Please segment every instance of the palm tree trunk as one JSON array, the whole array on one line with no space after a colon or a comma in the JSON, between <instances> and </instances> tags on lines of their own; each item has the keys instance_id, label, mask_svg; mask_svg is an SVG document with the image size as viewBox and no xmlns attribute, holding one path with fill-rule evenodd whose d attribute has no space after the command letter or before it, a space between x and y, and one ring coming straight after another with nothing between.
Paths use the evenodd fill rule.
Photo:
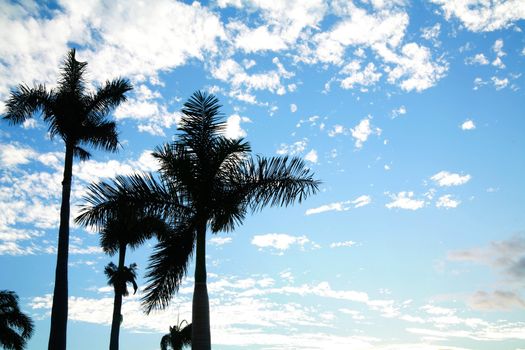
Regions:
<instances>
[{"instance_id":1,"label":"palm tree trunk","mask_svg":"<svg viewBox=\"0 0 525 350\"><path fill-rule=\"evenodd\" d=\"M206 232L206 221L205 221L198 226L197 233L196 260L195 275L195 283L192 310L192 350L211 350L210 322L209 301L207 289L205 256Z\"/></svg>"},{"instance_id":2,"label":"palm tree trunk","mask_svg":"<svg viewBox=\"0 0 525 350\"><path fill-rule=\"evenodd\" d=\"M58 238L57 263L56 267L52 309L51 314L51 324L48 350L66 350L67 334L68 300L68 261L69 239L70 198L72 177L73 155L73 145L66 143L66 147L64 168L62 186L62 198L60 214L60 222Z\"/></svg>"},{"instance_id":3,"label":"palm tree trunk","mask_svg":"<svg viewBox=\"0 0 525 350\"><path fill-rule=\"evenodd\" d=\"M121 319L122 319L121 312L122 302L123 296L121 290L121 286L115 286L115 290L114 305L112 323L110 337L110 350L119 350L119 335ZM125 263L126 245L121 243L119 251L119 256L118 273L120 273L124 270Z\"/></svg>"}]
</instances>

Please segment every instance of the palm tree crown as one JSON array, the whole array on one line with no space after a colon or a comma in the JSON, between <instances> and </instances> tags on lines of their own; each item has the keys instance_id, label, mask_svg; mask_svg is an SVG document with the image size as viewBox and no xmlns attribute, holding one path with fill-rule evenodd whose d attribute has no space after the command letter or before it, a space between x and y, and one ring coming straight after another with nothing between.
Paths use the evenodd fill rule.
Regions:
<instances>
[{"instance_id":1,"label":"palm tree crown","mask_svg":"<svg viewBox=\"0 0 525 350\"><path fill-rule=\"evenodd\" d=\"M164 335L161 339L160 346L161 350L182 350L186 346L191 346L192 327L191 323L189 324L185 319L178 324L169 327L169 333Z\"/></svg>"},{"instance_id":2,"label":"palm tree crown","mask_svg":"<svg viewBox=\"0 0 525 350\"><path fill-rule=\"evenodd\" d=\"M18 303L18 297L13 291L2 290L0 293L0 346L7 350L24 350L27 341L33 333L33 323L30 318L20 311Z\"/></svg>"},{"instance_id":3,"label":"palm tree crown","mask_svg":"<svg viewBox=\"0 0 525 350\"><path fill-rule=\"evenodd\" d=\"M147 275L148 283L143 301L147 312L167 306L173 294L177 291L182 279L185 275L195 247L196 254L195 287L193 317L193 348L198 349L209 349L209 317L205 260L205 235L208 227L213 233L232 230L243 221L249 211L257 211L266 206L286 206L295 202L300 202L317 191L319 182L313 179L313 175L300 158L277 157L267 158L250 156L251 149L248 143L242 139L233 140L225 137L223 132L225 126L218 101L213 95L197 92L184 105L179 137L173 142L157 148L153 155L160 163L160 181L152 176L135 175L128 177L120 177L110 183L104 183L91 186L103 191L89 191L88 200L92 204L91 213L93 221L112 215L116 208L124 202L132 206L141 207L145 213L161 216L171 225L171 233L159 241L151 257Z\"/></svg>"},{"instance_id":4,"label":"palm tree crown","mask_svg":"<svg viewBox=\"0 0 525 350\"><path fill-rule=\"evenodd\" d=\"M51 317L51 326L48 350L65 350L66 346L68 304L68 263L70 200L73 160L74 156L83 161L91 156L85 146L110 151L116 151L118 147L118 135L115 123L107 119L111 111L126 99L125 93L133 88L125 78L108 81L94 92L87 91L85 77L87 63L77 61L75 57L76 52L73 48L68 53L63 65L57 87L49 90L41 84L32 88L22 84L12 92L6 104L7 112L2 118L12 124L20 124L40 111L52 137L58 136L65 142L65 153L58 241L57 260Z\"/></svg>"},{"instance_id":5,"label":"palm tree crown","mask_svg":"<svg viewBox=\"0 0 525 350\"><path fill-rule=\"evenodd\" d=\"M87 62L80 62L75 59L76 52L73 48L68 53L61 70L61 75L56 88L49 90L42 83L32 88L23 84L13 91L6 104L7 112L2 118L13 124L21 124L27 119L32 117L35 112L41 112L46 123L51 137L59 136L66 144L73 147L75 156L83 160L89 158L90 154L84 147L88 146L114 152L118 146L118 136L115 123L106 119L109 113L120 104L126 100L125 93L132 89L131 84L125 79L119 78L112 81L108 81L94 92L87 91L85 77Z\"/></svg>"}]
</instances>

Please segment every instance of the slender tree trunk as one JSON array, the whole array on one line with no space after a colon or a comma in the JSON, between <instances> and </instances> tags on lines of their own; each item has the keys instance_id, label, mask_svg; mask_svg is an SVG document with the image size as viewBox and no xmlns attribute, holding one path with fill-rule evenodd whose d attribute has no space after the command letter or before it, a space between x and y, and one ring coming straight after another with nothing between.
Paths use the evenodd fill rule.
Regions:
<instances>
[{"instance_id":1,"label":"slender tree trunk","mask_svg":"<svg viewBox=\"0 0 525 350\"><path fill-rule=\"evenodd\" d=\"M121 292L121 286L116 286L115 291L114 303L113 316L110 337L110 350L119 350L119 335L121 319L122 319L121 312L122 302L123 296ZM126 244L120 244L119 254L118 273L121 273L125 265Z\"/></svg>"},{"instance_id":2,"label":"slender tree trunk","mask_svg":"<svg viewBox=\"0 0 525 350\"><path fill-rule=\"evenodd\" d=\"M198 225L197 233L196 260L195 275L195 283L193 299L192 316L192 350L211 350L210 322L209 301L207 289L205 256L206 232L206 221Z\"/></svg>"},{"instance_id":3,"label":"slender tree trunk","mask_svg":"<svg viewBox=\"0 0 525 350\"><path fill-rule=\"evenodd\" d=\"M66 144L66 148L62 187L62 198L60 214L60 222L58 239L57 262L55 274L55 280L52 309L51 314L51 324L48 350L65 350L67 341L68 294L68 261L69 239L70 200L72 176L73 156L73 145Z\"/></svg>"}]
</instances>

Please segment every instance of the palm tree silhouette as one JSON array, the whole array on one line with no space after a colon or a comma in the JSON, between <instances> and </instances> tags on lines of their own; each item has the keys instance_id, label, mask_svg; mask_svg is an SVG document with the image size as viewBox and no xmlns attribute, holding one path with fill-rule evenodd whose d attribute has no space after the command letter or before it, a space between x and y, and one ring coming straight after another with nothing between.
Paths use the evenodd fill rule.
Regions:
<instances>
[{"instance_id":1,"label":"palm tree silhouette","mask_svg":"<svg viewBox=\"0 0 525 350\"><path fill-rule=\"evenodd\" d=\"M118 350L119 346L119 336L120 324L123 319L121 312L122 302L122 298L129 295L127 284L130 283L133 285L134 293L135 294L138 288L136 281L136 270L137 266L134 262L129 266L123 266L123 259L119 259L119 268L112 261L107 265L104 272L108 278L108 285L114 286L114 293L115 291L113 314L110 341L110 350Z\"/></svg>"},{"instance_id":2,"label":"palm tree silhouette","mask_svg":"<svg viewBox=\"0 0 525 350\"><path fill-rule=\"evenodd\" d=\"M165 235L169 228L160 218L145 216L135 208L125 203L117 207L115 211L111 213L103 219L93 220L92 209L88 199L88 204L82 206L79 214L75 219L75 223L87 226L95 226L100 231L100 244L104 251L111 256L118 254L118 267L113 263L108 264L105 269L105 273L108 278L108 284L113 286L115 291L114 304L110 341L110 350L118 350L120 325L122 319L121 310L123 296L128 296L127 283L132 283L135 295L137 289L136 278L136 264L131 264L129 267L125 266L125 261L127 248L135 249L144 243L154 235L158 237ZM88 191L94 195L105 192L94 184Z\"/></svg>"},{"instance_id":3,"label":"palm tree silhouette","mask_svg":"<svg viewBox=\"0 0 525 350\"><path fill-rule=\"evenodd\" d=\"M13 124L19 124L30 118L37 112L41 112L46 123L51 137L59 136L65 143L65 159L62 186L62 197L58 238L57 261L51 318L51 326L48 350L66 350L68 302L68 262L70 198L73 160L74 156L84 161L92 155L84 148L87 146L109 151L116 151L119 144L115 123L107 120L109 113L126 99L125 94L133 88L128 81L120 78L112 81L108 81L94 92L87 91L84 75L88 63L76 61L75 50L71 49L68 53L63 65L57 88L49 90L42 84L31 88L23 84L12 92L6 104L7 112L2 118Z\"/></svg>"},{"instance_id":4,"label":"palm tree silhouette","mask_svg":"<svg viewBox=\"0 0 525 350\"><path fill-rule=\"evenodd\" d=\"M13 291L1 290L0 293L0 346L7 350L24 350L27 341L31 336L33 332L33 322L29 317L20 311L18 303L18 296Z\"/></svg>"},{"instance_id":5,"label":"palm tree silhouette","mask_svg":"<svg viewBox=\"0 0 525 350\"><path fill-rule=\"evenodd\" d=\"M169 333L164 335L161 339L160 346L160 350L182 350L186 346L191 346L192 327L191 322L189 325L185 319L178 324L169 327ZM183 327L184 323L186 325Z\"/></svg>"},{"instance_id":6,"label":"palm tree silhouette","mask_svg":"<svg viewBox=\"0 0 525 350\"><path fill-rule=\"evenodd\" d=\"M196 254L195 275L192 315L192 349L207 350L211 349L209 309L205 255L206 232L208 228L214 233L232 230L243 221L248 212L260 210L265 206L285 206L301 201L318 190L319 182L313 179L313 175L301 159L284 157L250 157L250 145L242 139L230 140L223 135L225 124L221 119L220 106L216 97L198 91L183 105L180 132L176 141L158 148L153 154L160 164L160 181L149 175L135 175L117 178L110 183L96 185L105 192L91 193L89 199L93 206L91 212L94 218L102 218L112 212L124 201L130 205L143 208L144 212L162 216L171 226L172 233L159 240L150 259L147 275L148 283L143 301L147 314L154 309L166 307L186 274L195 247Z\"/></svg>"}]
</instances>

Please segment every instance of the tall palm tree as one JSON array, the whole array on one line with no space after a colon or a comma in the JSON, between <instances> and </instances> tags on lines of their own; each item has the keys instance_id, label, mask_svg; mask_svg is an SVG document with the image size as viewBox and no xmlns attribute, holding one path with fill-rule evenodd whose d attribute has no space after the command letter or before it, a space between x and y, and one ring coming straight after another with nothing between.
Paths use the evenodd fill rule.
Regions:
<instances>
[{"instance_id":1,"label":"tall palm tree","mask_svg":"<svg viewBox=\"0 0 525 350\"><path fill-rule=\"evenodd\" d=\"M136 277L136 264L131 264L129 267L125 266L125 261L127 248L136 249L155 234L158 237L166 235L169 229L160 218L144 215L136 208L125 203L117 207L115 211L102 220L94 222L89 220L92 208L89 203L81 207L81 214L75 218L75 223L87 226L94 226L100 231L100 245L107 254L112 256L118 253L118 267L113 263L108 264L105 269L105 273L108 278L108 284L112 285L115 291L112 324L110 336L110 350L119 350L119 335L121 318L122 297L128 295L127 282L132 283L135 291L137 290ZM95 185L90 187L90 192L96 194L103 190Z\"/></svg>"},{"instance_id":2,"label":"tall palm tree","mask_svg":"<svg viewBox=\"0 0 525 350\"><path fill-rule=\"evenodd\" d=\"M42 84L31 88L26 85L21 85L12 92L6 104L7 111L3 118L12 124L19 124L30 118L37 112L41 112L46 123L51 137L60 137L65 143L65 155L62 188L62 197L58 238L57 261L51 318L51 326L48 350L65 350L67 333L68 295L68 262L70 199L73 159L75 157L85 161L91 154L84 148L87 146L109 151L116 151L118 147L118 136L115 123L107 119L110 112L126 99L125 94L133 88L128 81L120 78L106 83L94 92L87 91L85 79L86 63L77 61L75 57L75 50L71 49L68 53L63 65L57 87L49 90Z\"/></svg>"},{"instance_id":3,"label":"tall palm tree","mask_svg":"<svg viewBox=\"0 0 525 350\"><path fill-rule=\"evenodd\" d=\"M21 312L18 303L18 296L13 291L1 290L0 293L0 346L7 350L24 350L27 340L32 336L33 330L33 322L28 316Z\"/></svg>"},{"instance_id":4,"label":"tall palm tree","mask_svg":"<svg viewBox=\"0 0 525 350\"><path fill-rule=\"evenodd\" d=\"M223 132L225 127L217 98L198 91L183 105L180 132L175 142L158 147L153 155L160 162L160 181L151 176L137 175L119 177L112 182L96 185L105 192L91 193L90 201L93 205L90 215L94 221L111 213L123 200L130 205L142 207L145 212L160 215L172 226L172 233L158 242L150 259L147 275L148 284L143 302L146 312L166 307L185 276L195 247L195 280L192 315L192 348L198 350L207 350L211 348L208 293L206 280L205 247L206 233L208 229L213 233L232 230L243 221L249 211L257 211L266 206L284 206L301 201L318 190L319 182L313 179L313 175L301 159L284 157L250 157L250 145L242 139L232 140L225 137Z\"/></svg>"},{"instance_id":5,"label":"tall palm tree","mask_svg":"<svg viewBox=\"0 0 525 350\"><path fill-rule=\"evenodd\" d=\"M192 327L191 322L189 325L185 319L178 324L169 327L169 333L164 335L161 339L160 346L161 350L182 350L186 346L191 346ZM184 323L186 325L183 327Z\"/></svg>"}]
</instances>

